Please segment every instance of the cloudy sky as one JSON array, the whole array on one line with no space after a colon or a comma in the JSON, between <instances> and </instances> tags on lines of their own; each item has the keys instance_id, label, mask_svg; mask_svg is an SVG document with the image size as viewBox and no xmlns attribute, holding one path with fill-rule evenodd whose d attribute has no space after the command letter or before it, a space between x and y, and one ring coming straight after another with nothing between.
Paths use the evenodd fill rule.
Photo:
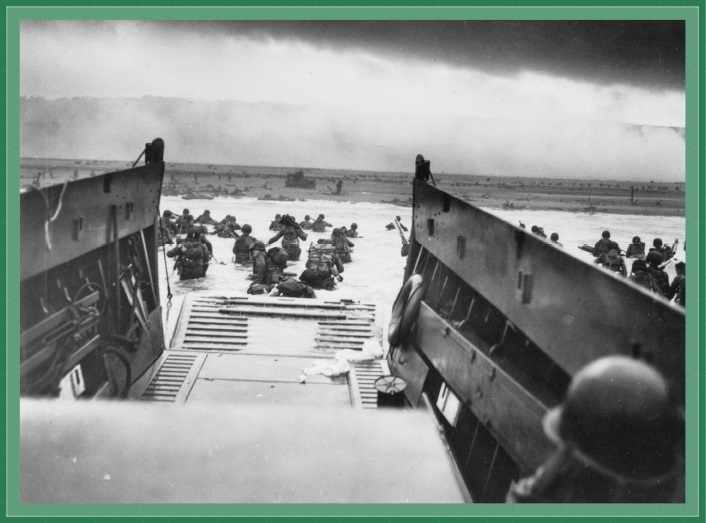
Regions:
<instances>
[{"instance_id":1,"label":"cloudy sky","mask_svg":"<svg viewBox=\"0 0 706 523\"><path fill-rule=\"evenodd\" d=\"M529 22L389 22L121 22L24 21L21 26L20 95L54 100L67 97L134 98L149 96L185 99L188 103L244 102L249 107L247 128L231 134L236 122L208 113L208 121L196 122L194 133L214 132L227 135L238 157L215 152L208 157L224 163L386 170L404 170L418 151L434 158L437 170L515 175L570 176L574 173L601 178L654 178L673 180L684 179L684 23L679 21ZM166 139L175 161L200 161L197 135L190 139L178 114L160 114L143 129ZM23 153L39 154L28 136L22 134ZM262 135L271 143L251 145ZM81 157L80 151L63 151L70 157ZM90 134L100 135L103 121ZM140 114L153 111L141 104Z\"/></svg>"}]
</instances>

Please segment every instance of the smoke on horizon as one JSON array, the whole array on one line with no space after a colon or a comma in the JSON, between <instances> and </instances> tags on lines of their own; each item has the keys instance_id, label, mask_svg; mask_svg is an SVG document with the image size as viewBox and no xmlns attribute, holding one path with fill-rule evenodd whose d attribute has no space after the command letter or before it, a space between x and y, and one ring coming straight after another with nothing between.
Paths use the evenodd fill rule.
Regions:
<instances>
[{"instance_id":1,"label":"smoke on horizon","mask_svg":"<svg viewBox=\"0 0 706 523\"><path fill-rule=\"evenodd\" d=\"M680 128L629 125L610 122L550 122L529 118L436 118L426 115L361 113L354 116L338 116L320 107L279 104L231 102L209 102L170 98L80 98L51 100L23 97L21 101L21 156L26 157L51 157L77 159L129 160L137 155L142 144L158 136L167 143L167 160L172 162L393 171L409 171L417 152L432 159L435 172L517 176L678 181L684 181L684 129Z\"/></svg>"}]
</instances>

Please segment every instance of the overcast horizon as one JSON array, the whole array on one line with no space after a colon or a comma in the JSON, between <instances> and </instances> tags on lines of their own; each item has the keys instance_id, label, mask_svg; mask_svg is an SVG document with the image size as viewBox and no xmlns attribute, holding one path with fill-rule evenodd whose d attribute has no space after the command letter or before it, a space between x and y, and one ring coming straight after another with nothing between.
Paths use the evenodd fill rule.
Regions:
<instances>
[{"instance_id":1,"label":"overcast horizon","mask_svg":"<svg viewBox=\"0 0 706 523\"><path fill-rule=\"evenodd\" d=\"M617 179L683 181L685 165L684 135L668 129L685 127L684 22L244 22L22 21L20 39L20 93L24 98L21 151L55 156L55 148L68 158L85 157L92 140L109 143L120 135L134 135L136 145L159 135L170 145L168 159L182 163L202 163L201 155L212 163L280 166L307 165L318 168L404 171L417 151L433 158L438 172L487 172L498 175L560 177L591 176ZM75 106L61 114L55 110L60 98L93 97L106 101L147 97L177 98L210 111L152 107L142 102L130 102L118 113L81 114ZM56 135L34 140L41 122L51 122ZM38 96L48 101L41 114L32 114L38 104L26 104ZM130 141L120 140L113 158L125 156Z\"/></svg>"}]
</instances>

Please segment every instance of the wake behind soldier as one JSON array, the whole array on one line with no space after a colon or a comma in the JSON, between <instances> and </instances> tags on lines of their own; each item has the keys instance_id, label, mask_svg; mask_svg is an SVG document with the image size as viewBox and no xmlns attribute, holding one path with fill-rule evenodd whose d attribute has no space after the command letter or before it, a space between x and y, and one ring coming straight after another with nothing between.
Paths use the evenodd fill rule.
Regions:
<instances>
[{"instance_id":1,"label":"wake behind soldier","mask_svg":"<svg viewBox=\"0 0 706 523\"><path fill-rule=\"evenodd\" d=\"M250 256L250 247L258 240L250 235L252 228L249 224L244 224L241 229L242 235L236 239L232 250L235 256L235 262L241 264L249 264L253 262Z\"/></svg>"},{"instance_id":2,"label":"wake behind soldier","mask_svg":"<svg viewBox=\"0 0 706 523\"><path fill-rule=\"evenodd\" d=\"M511 485L507 498L508 503L671 503L677 495L679 470L683 465L677 457L683 436L683 421L671 399L666 381L658 371L642 361L622 356L611 356L596 360L577 372L571 381L563 404L546 413L543 425L545 434L557 449L534 474Z\"/></svg>"},{"instance_id":3,"label":"wake behind soldier","mask_svg":"<svg viewBox=\"0 0 706 523\"><path fill-rule=\"evenodd\" d=\"M176 257L176 268L179 274L181 280L186 280L204 277L208 267L210 256L207 247L201 242L200 237L201 233L200 229L194 228L189 230L186 240L166 253L171 258Z\"/></svg>"},{"instance_id":4,"label":"wake behind soldier","mask_svg":"<svg viewBox=\"0 0 706 523\"><path fill-rule=\"evenodd\" d=\"M290 260L297 261L300 259L301 251L299 244L299 239L303 240L307 240L307 235L291 216L285 215L280 219L280 223L285 227L269 240L270 245L282 238L282 246L288 254Z\"/></svg>"}]
</instances>

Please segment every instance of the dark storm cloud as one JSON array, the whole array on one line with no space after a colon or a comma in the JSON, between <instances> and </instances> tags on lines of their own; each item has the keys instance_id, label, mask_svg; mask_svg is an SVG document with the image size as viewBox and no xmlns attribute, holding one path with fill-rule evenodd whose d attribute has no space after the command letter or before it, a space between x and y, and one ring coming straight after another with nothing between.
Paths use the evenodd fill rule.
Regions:
<instances>
[{"instance_id":1,"label":"dark storm cloud","mask_svg":"<svg viewBox=\"0 0 706 523\"><path fill-rule=\"evenodd\" d=\"M406 170L408 159L421 151L435 158L436 168L450 172L613 179L684 179L684 24L667 22L227 22L125 21L26 21L21 26L20 74L22 155L82 159L88 150L105 158L130 157L136 136L162 136L170 146L171 161L388 170Z\"/></svg>"},{"instance_id":2,"label":"dark storm cloud","mask_svg":"<svg viewBox=\"0 0 706 523\"><path fill-rule=\"evenodd\" d=\"M512 75L529 70L542 73L605 84L619 83L650 88L683 89L685 78L685 25L683 21L221 21L217 22L166 22L194 32L218 32L255 38L294 39L320 46L342 49L353 48L401 57L413 57L476 69L495 74Z\"/></svg>"}]
</instances>

